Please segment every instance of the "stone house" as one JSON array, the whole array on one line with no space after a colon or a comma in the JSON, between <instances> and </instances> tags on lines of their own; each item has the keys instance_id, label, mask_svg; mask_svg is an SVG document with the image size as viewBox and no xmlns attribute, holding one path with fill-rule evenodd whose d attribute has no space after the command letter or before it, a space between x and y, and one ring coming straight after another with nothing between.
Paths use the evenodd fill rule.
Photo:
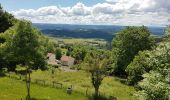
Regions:
<instances>
[{"instance_id":1,"label":"stone house","mask_svg":"<svg viewBox=\"0 0 170 100\"><path fill-rule=\"evenodd\" d=\"M62 56L60 60L62 65L65 66L70 66L74 65L74 63L75 59L73 57L67 56L63 55L65 56Z\"/></svg>"}]
</instances>

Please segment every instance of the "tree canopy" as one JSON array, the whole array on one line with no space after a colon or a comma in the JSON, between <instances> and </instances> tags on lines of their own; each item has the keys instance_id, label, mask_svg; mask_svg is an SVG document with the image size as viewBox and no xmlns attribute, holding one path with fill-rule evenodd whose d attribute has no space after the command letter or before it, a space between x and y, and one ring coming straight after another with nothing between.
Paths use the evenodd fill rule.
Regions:
<instances>
[{"instance_id":1,"label":"tree canopy","mask_svg":"<svg viewBox=\"0 0 170 100\"><path fill-rule=\"evenodd\" d=\"M99 94L99 88L101 84L102 81L107 74L108 76L107 67L109 64L109 59L107 55L104 55L106 54L102 51L92 50L90 51L89 51L85 58L84 62L85 62L86 69L89 73L90 71L91 76L91 80L93 87L94 85L95 91L95 97L98 98Z\"/></svg>"},{"instance_id":2,"label":"tree canopy","mask_svg":"<svg viewBox=\"0 0 170 100\"><path fill-rule=\"evenodd\" d=\"M80 62L84 61L84 59L87 53L89 48L87 46L75 45L77 46L73 46L73 50L71 52L71 56L75 58L76 59L76 63L80 63Z\"/></svg>"},{"instance_id":3,"label":"tree canopy","mask_svg":"<svg viewBox=\"0 0 170 100\"><path fill-rule=\"evenodd\" d=\"M151 49L154 44L154 39L150 36L151 34L147 28L143 26L139 27L132 26L128 27L127 27L116 34L116 37L114 38L112 43L113 47L112 52L113 50L114 62L113 64L114 72L117 75L121 75L121 74L125 75L126 74L125 71L126 67L128 66L135 56L136 55L137 55L139 51L148 50L146 49Z\"/></svg>"},{"instance_id":4,"label":"tree canopy","mask_svg":"<svg viewBox=\"0 0 170 100\"><path fill-rule=\"evenodd\" d=\"M2 9L1 4L0 6L0 33L5 31L10 27L14 25L14 22L16 22L16 20L12 14L10 14Z\"/></svg>"},{"instance_id":5,"label":"tree canopy","mask_svg":"<svg viewBox=\"0 0 170 100\"><path fill-rule=\"evenodd\" d=\"M139 83L139 85L142 89L142 90L137 92L135 95L136 99L139 100L169 100L170 98L170 84L169 86L170 80L170 68L168 69L163 69L159 71L152 71L143 75L144 79L144 80Z\"/></svg>"},{"instance_id":6,"label":"tree canopy","mask_svg":"<svg viewBox=\"0 0 170 100\"><path fill-rule=\"evenodd\" d=\"M62 58L62 53L61 49L57 48L55 53L56 57L56 59L60 60L61 56Z\"/></svg>"}]
</instances>

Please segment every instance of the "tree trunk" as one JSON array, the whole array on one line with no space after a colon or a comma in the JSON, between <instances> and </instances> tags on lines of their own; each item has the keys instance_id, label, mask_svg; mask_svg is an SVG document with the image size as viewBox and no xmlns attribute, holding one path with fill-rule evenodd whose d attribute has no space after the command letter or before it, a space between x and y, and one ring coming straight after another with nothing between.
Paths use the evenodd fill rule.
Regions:
<instances>
[{"instance_id":1,"label":"tree trunk","mask_svg":"<svg viewBox=\"0 0 170 100\"><path fill-rule=\"evenodd\" d=\"M27 98L25 99L30 100L30 80L31 80L30 76L30 72L31 71L27 70L26 80L27 90Z\"/></svg>"},{"instance_id":2,"label":"tree trunk","mask_svg":"<svg viewBox=\"0 0 170 100\"><path fill-rule=\"evenodd\" d=\"M95 87L95 100L98 100L99 92L99 87Z\"/></svg>"}]
</instances>

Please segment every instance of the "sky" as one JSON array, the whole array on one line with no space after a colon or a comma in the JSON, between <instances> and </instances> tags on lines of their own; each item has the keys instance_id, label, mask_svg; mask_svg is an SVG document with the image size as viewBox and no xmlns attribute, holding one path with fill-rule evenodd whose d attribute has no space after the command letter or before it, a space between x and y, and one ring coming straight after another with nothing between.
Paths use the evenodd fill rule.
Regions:
<instances>
[{"instance_id":1,"label":"sky","mask_svg":"<svg viewBox=\"0 0 170 100\"><path fill-rule=\"evenodd\" d=\"M1 5L2 5L5 10L11 13L17 18L22 19L26 19L31 21L34 23L42 23L69 24L73 24L104 25L137 25L158 26L164 26L169 24L168 20L170 17L170 0L0 0Z\"/></svg>"}]
</instances>

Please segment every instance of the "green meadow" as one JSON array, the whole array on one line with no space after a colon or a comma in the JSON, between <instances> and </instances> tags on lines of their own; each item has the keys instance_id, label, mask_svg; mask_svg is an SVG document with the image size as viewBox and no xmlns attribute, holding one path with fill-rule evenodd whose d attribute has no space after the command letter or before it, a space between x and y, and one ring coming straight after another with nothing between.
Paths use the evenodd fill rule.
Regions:
<instances>
[{"instance_id":1,"label":"green meadow","mask_svg":"<svg viewBox=\"0 0 170 100\"><path fill-rule=\"evenodd\" d=\"M35 84L31 84L31 96L32 100L89 100L87 99L89 98L84 95L80 93L75 92L74 91L71 95L67 94L65 90L63 89L59 89L43 86ZM12 79L7 77L3 77L1 78L0 79L0 100L25 100L26 94L27 93L26 90L26 86L25 82L24 82L20 80Z\"/></svg>"},{"instance_id":2,"label":"green meadow","mask_svg":"<svg viewBox=\"0 0 170 100\"><path fill-rule=\"evenodd\" d=\"M53 100L53 98L59 98L59 100L68 100L67 98L71 98L69 100L72 98L74 98L74 100L79 100L90 99L87 97L91 97L94 92L94 88L92 86L90 77L89 73L85 72L86 71L67 72L61 71L63 70L56 69L54 74L51 73L51 70L43 71L39 70L35 71L32 72L31 77L33 83L35 83L35 80L45 80L45 84L49 86L46 87L45 87L41 85L40 84L44 84L40 82L41 83L38 85L34 84L31 85L32 96L39 99L44 98L48 100ZM121 79L116 77L109 77L109 76L105 78L104 79L100 88L100 95L106 97L104 98L109 98L109 96L113 96L117 97L118 100L133 100L133 96L132 96L135 91L136 90L132 87L121 83ZM26 96L26 89L25 82L24 82L17 80L6 78L1 78L0 83L1 87L2 85L5 90L4 86L5 87L9 87L10 86L13 88L7 88L6 90L7 92L11 91L11 93L7 95L16 95L21 98L22 97ZM63 84L63 88L61 88L58 86L60 88L55 88L49 87L52 86L52 81L55 81L59 83ZM66 89L71 86L73 87L73 94L67 96ZM0 94L0 97L2 97L5 99L3 100L8 100L7 96L3 96L3 94L8 94L6 93L5 92ZM11 76L20 78L19 77L19 76L15 74L11 74ZM22 93L15 93L15 89L16 90ZM8 82L3 82L6 81Z\"/></svg>"}]
</instances>

